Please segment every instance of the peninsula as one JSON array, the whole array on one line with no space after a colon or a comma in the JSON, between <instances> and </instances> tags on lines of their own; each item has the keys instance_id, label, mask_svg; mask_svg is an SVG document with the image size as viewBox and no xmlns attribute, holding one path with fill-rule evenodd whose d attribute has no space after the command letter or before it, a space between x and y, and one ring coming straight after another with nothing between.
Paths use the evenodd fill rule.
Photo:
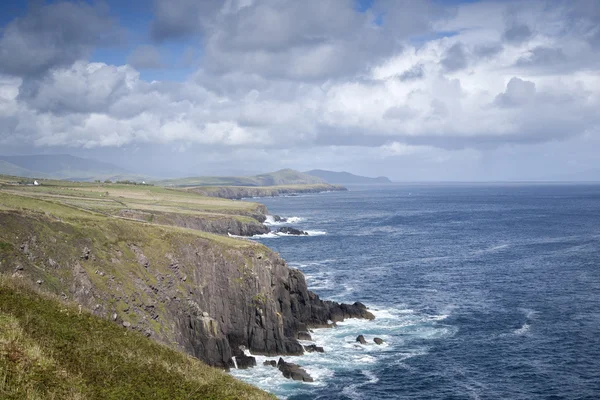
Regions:
<instances>
[{"instance_id":1,"label":"peninsula","mask_svg":"<svg viewBox=\"0 0 600 400\"><path fill-rule=\"evenodd\" d=\"M256 242L227 237L229 233L246 235L264 232L267 209L261 204L203 196L187 188L169 188L147 185L70 182L40 179L36 186L20 178L3 176L0 182L0 274L35 287L38 291L78 305L92 315L199 359L213 367L234 368L236 358L244 359L244 348L261 355L299 355L305 351L297 338L306 337L310 328L324 327L347 318L374 318L364 305L357 303L351 305L322 300L308 289L302 272L289 267L276 253ZM2 312L15 316L13 312L2 305Z\"/></svg>"}]
</instances>

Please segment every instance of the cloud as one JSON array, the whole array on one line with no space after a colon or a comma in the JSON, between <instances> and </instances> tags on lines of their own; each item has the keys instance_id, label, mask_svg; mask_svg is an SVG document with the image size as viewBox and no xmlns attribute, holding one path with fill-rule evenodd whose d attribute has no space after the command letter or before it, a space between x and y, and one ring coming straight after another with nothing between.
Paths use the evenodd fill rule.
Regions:
<instances>
[{"instance_id":1,"label":"cloud","mask_svg":"<svg viewBox=\"0 0 600 400\"><path fill-rule=\"evenodd\" d=\"M526 24L513 24L506 29L504 33L503 38L508 42L514 44L520 44L524 42L530 38L533 34L530 29Z\"/></svg>"},{"instance_id":2,"label":"cloud","mask_svg":"<svg viewBox=\"0 0 600 400\"><path fill-rule=\"evenodd\" d=\"M515 107L529 102L533 100L536 93L535 83L523 80L514 76L508 83L505 92L498 95L495 100L496 104L501 107Z\"/></svg>"},{"instance_id":3,"label":"cloud","mask_svg":"<svg viewBox=\"0 0 600 400\"><path fill-rule=\"evenodd\" d=\"M129 56L127 59L127 63L137 69L156 69L165 67L162 58L160 51L154 46L148 45L141 45L136 48Z\"/></svg>"},{"instance_id":4,"label":"cloud","mask_svg":"<svg viewBox=\"0 0 600 400\"><path fill-rule=\"evenodd\" d=\"M456 43L449 48L440 62L446 70L446 71L451 72L466 68L468 64L468 60L464 46L460 43Z\"/></svg>"},{"instance_id":5,"label":"cloud","mask_svg":"<svg viewBox=\"0 0 600 400\"><path fill-rule=\"evenodd\" d=\"M114 20L109 16L106 8L99 6L93 6L83 3L62 2L43 4L33 3L25 16L15 18L4 27L0 41L0 73L24 77L39 77L51 69L67 66L80 59L86 58L96 46L112 45L121 37L122 33L115 25Z\"/></svg>"},{"instance_id":6,"label":"cloud","mask_svg":"<svg viewBox=\"0 0 600 400\"><path fill-rule=\"evenodd\" d=\"M223 2L218 0L154 0L154 15L155 17L150 26L150 33L153 40L159 42L184 38L201 32L204 24L208 22L222 6Z\"/></svg>"},{"instance_id":7,"label":"cloud","mask_svg":"<svg viewBox=\"0 0 600 400\"><path fill-rule=\"evenodd\" d=\"M537 46L529 51L527 54L519 58L516 63L517 66L526 67L551 67L566 61L566 57L562 49L542 46Z\"/></svg>"},{"instance_id":8,"label":"cloud","mask_svg":"<svg viewBox=\"0 0 600 400\"><path fill-rule=\"evenodd\" d=\"M405 71L400 74L399 77L400 80L405 81L423 78L425 74L423 65L421 64L417 64Z\"/></svg>"},{"instance_id":9,"label":"cloud","mask_svg":"<svg viewBox=\"0 0 600 400\"><path fill-rule=\"evenodd\" d=\"M150 27L154 45L141 45L130 54L127 66L86 60L86 56L97 43L104 43L103 24L115 28L110 18L87 5L60 6L95 12L102 24L66 29L70 32L85 31L81 40L73 32L55 43L64 43L69 52L49 46L52 56L37 63L33 52L31 70L24 67L20 74L8 72L2 58L0 81L0 143L4 146L30 145L47 148L113 148L162 147L193 152L212 160L234 154L253 159L249 154L278 154L284 160L302 163L301 157L321 156L327 164L327 152L335 152L337 160L344 160L343 154L364 154L372 160L418 157L431 163L456 162L461 156L469 159L468 167L475 166L481 154L513 146L539 146L558 141L578 142L586 135L599 135L600 71L592 44L597 29L591 25L591 11L576 13L570 3L546 7L544 3L476 2L445 8L441 2L375 1L370 9L358 12L353 1L283 1L169 2L156 0L154 5L155 18ZM165 66L159 55L177 48L186 49L176 60L191 60L196 70L183 80L145 80L146 69L162 66L161 75L168 76L173 63ZM56 15L43 23L44 18L34 10L20 20L10 21L0 44L17 32L40 48L43 38L23 32L51 32L55 28L33 29L22 20L55 26ZM505 17L514 14L523 18L519 22Z\"/></svg>"}]
</instances>

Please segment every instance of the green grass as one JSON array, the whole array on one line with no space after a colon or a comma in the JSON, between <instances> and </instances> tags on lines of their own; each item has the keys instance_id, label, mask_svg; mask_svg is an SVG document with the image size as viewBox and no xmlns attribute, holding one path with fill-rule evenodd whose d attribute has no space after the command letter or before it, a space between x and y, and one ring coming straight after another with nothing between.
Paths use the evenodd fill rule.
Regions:
<instances>
[{"instance_id":1,"label":"green grass","mask_svg":"<svg viewBox=\"0 0 600 400\"><path fill-rule=\"evenodd\" d=\"M262 205L256 203L235 201L226 199L206 196L190 191L143 185L132 185L40 180L41 186L36 186L19 184L19 178L0 176L0 210L33 210L43 212L58 218L78 218L96 216L104 216L122 218L124 214L131 215L148 223L174 226L184 226L187 216L213 223L218 222L221 226L231 226L236 224L259 225L257 219L267 211ZM218 232L223 233L222 227Z\"/></svg>"},{"instance_id":2,"label":"green grass","mask_svg":"<svg viewBox=\"0 0 600 400\"><path fill-rule=\"evenodd\" d=\"M156 184L164 186L177 186L181 187L188 186L250 186L254 187L261 186L268 186L294 184L302 185L307 184L314 184L325 183L322 179L289 169L284 169L275 172L251 176L227 177L193 177L177 179L164 180L155 182Z\"/></svg>"},{"instance_id":3,"label":"green grass","mask_svg":"<svg viewBox=\"0 0 600 400\"><path fill-rule=\"evenodd\" d=\"M206 366L198 360L155 342L134 331L125 329L51 297L39 293L10 278L0 275L0 398L10 400L62 399L67 400L100 399L266 399L274 397L251 386L235 380L222 371Z\"/></svg>"}]
</instances>

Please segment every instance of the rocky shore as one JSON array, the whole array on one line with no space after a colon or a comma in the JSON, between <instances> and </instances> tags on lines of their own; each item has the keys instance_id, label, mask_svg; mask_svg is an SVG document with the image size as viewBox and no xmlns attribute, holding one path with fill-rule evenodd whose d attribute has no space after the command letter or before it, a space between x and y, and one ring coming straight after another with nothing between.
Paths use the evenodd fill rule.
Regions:
<instances>
[{"instance_id":1,"label":"rocky shore","mask_svg":"<svg viewBox=\"0 0 600 400\"><path fill-rule=\"evenodd\" d=\"M234 367L233 356L243 356L242 348L248 349L251 353L270 356L303 354L305 350L298 340L298 336L312 328L325 327L348 318L374 318L362 303L346 304L323 300L308 290L303 273L290 267L275 253L258 243L228 239L192 231L177 231L172 228L82 213L74 215L71 208L61 209L54 205L53 216L20 211L0 211L2 251L0 255L0 272L39 283L39 288L77 302L94 313L167 344L174 345L212 365L227 368Z\"/></svg>"}]
</instances>

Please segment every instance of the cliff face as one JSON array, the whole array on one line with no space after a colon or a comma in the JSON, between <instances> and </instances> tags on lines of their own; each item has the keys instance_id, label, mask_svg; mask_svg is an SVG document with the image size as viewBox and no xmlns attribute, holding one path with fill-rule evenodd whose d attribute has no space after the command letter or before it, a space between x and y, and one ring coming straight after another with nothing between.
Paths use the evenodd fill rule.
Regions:
<instances>
[{"instance_id":1,"label":"cliff face","mask_svg":"<svg viewBox=\"0 0 600 400\"><path fill-rule=\"evenodd\" d=\"M147 212L139 210L120 210L117 215L124 218L139 220L164 225L169 225L192 229L216 234L225 235L250 236L268 233L270 229L257 220L265 221L266 208L263 214L253 214L252 217L208 214L209 215L195 215L175 213Z\"/></svg>"},{"instance_id":2,"label":"cliff face","mask_svg":"<svg viewBox=\"0 0 600 400\"><path fill-rule=\"evenodd\" d=\"M185 188L186 191L199 194L203 196L224 198L229 199L237 199L259 197L274 197L289 194L312 193L317 193L329 191L343 191L348 190L344 187L339 185L321 184L314 184L310 185L271 186L261 187L228 186L208 187L201 186Z\"/></svg>"},{"instance_id":3,"label":"cliff face","mask_svg":"<svg viewBox=\"0 0 600 400\"><path fill-rule=\"evenodd\" d=\"M68 214L56 207L51 214L26 211L0 211L0 272L22 279L38 282L41 288L78 302L94 313L141 332L162 342L182 348L213 366L228 367L232 365L232 355L241 354L240 345L256 353L269 355L301 354L303 349L296 339L298 332L313 326L321 326L350 317L373 318L362 304L346 305L322 301L308 290L303 276L299 271L289 268L279 256L262 245L179 228L160 226L81 213Z\"/></svg>"}]
</instances>

